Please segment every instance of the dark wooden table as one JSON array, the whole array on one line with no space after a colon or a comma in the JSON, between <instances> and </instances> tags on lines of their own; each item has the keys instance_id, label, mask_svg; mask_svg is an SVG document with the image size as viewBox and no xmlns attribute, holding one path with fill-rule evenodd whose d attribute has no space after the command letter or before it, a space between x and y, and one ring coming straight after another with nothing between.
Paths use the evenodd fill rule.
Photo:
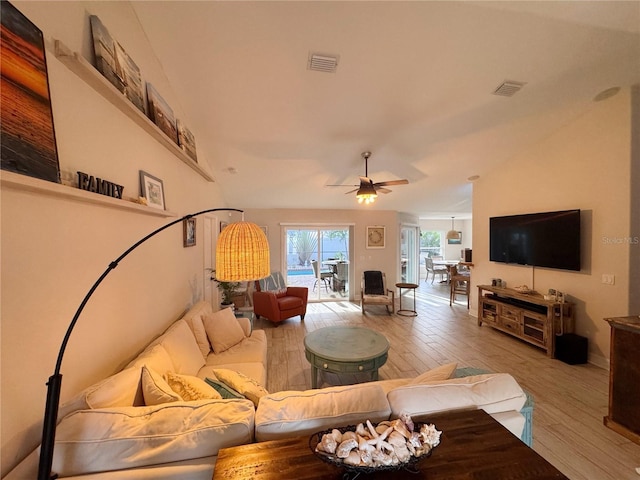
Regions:
<instances>
[{"instance_id":1,"label":"dark wooden table","mask_svg":"<svg viewBox=\"0 0 640 480\"><path fill-rule=\"evenodd\" d=\"M482 410L437 413L421 420L433 423L443 432L440 445L434 449L431 456L420 460L417 464L420 474L410 474L406 471L388 472L358 477L364 480L393 479L444 479L523 480L568 479L563 474ZM341 479L345 470L325 463L316 457L311 451L308 444L309 437L299 437L289 439L272 441L221 449L215 467L213 479L279 480L284 479Z\"/></svg>"}]
</instances>

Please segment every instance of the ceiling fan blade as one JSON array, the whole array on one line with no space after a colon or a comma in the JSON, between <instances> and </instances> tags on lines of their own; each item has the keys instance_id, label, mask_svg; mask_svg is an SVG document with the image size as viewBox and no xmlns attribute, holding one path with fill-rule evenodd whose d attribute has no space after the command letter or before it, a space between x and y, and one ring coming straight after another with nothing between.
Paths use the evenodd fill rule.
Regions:
<instances>
[{"instance_id":1,"label":"ceiling fan blade","mask_svg":"<svg viewBox=\"0 0 640 480\"><path fill-rule=\"evenodd\" d=\"M377 186L384 186L401 185L405 185L410 183L407 179L403 179L401 180L394 180L390 181L378 182L373 185Z\"/></svg>"},{"instance_id":2,"label":"ceiling fan blade","mask_svg":"<svg viewBox=\"0 0 640 480\"><path fill-rule=\"evenodd\" d=\"M382 193L387 194L392 192L393 191L386 188L375 186L375 191L378 193Z\"/></svg>"},{"instance_id":3,"label":"ceiling fan blade","mask_svg":"<svg viewBox=\"0 0 640 480\"><path fill-rule=\"evenodd\" d=\"M326 187L357 187L360 185L352 184L327 184Z\"/></svg>"},{"instance_id":4,"label":"ceiling fan blade","mask_svg":"<svg viewBox=\"0 0 640 480\"><path fill-rule=\"evenodd\" d=\"M360 189L358 188L351 190L347 192L344 193L346 194L350 194L358 191Z\"/></svg>"}]
</instances>

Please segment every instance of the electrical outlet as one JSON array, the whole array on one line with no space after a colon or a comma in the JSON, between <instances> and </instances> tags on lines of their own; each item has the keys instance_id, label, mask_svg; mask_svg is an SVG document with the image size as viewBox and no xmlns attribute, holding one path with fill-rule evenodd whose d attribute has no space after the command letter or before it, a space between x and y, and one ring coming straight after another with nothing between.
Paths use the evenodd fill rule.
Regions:
<instances>
[{"instance_id":1,"label":"electrical outlet","mask_svg":"<svg viewBox=\"0 0 640 480\"><path fill-rule=\"evenodd\" d=\"M602 274L602 283L608 285L614 285L615 283L615 275L613 274Z\"/></svg>"}]
</instances>

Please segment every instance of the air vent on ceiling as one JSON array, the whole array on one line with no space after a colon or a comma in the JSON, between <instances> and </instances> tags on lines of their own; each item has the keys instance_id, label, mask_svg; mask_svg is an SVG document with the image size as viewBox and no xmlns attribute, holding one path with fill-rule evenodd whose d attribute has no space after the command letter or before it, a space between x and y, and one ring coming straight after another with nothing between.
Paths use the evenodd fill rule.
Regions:
<instances>
[{"instance_id":1,"label":"air vent on ceiling","mask_svg":"<svg viewBox=\"0 0 640 480\"><path fill-rule=\"evenodd\" d=\"M315 53L311 52L309 55L308 64L308 69L310 70L323 72L330 73L335 73L338 65L339 57L338 55Z\"/></svg>"},{"instance_id":2,"label":"air vent on ceiling","mask_svg":"<svg viewBox=\"0 0 640 480\"><path fill-rule=\"evenodd\" d=\"M505 81L492 93L495 95L510 97L512 96L520 90L521 90L524 85L526 85L526 82L509 81Z\"/></svg>"}]
</instances>

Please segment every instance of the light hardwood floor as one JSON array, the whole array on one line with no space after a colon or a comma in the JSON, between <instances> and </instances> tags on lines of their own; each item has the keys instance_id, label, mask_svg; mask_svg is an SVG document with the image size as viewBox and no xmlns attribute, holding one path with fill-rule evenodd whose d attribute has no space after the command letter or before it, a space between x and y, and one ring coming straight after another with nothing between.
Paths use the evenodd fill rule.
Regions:
<instances>
[{"instance_id":1,"label":"light hardwood floor","mask_svg":"<svg viewBox=\"0 0 640 480\"><path fill-rule=\"evenodd\" d=\"M346 302L309 304L304 323L297 316L276 326L263 319L257 320L254 327L266 330L269 347L267 391L310 389L310 365L304 355L303 338L309 332L329 325L361 325L379 331L390 340L389 360L379 371L380 379L412 377L426 370L448 362L458 362L459 367L474 367L511 374L534 397L533 431L534 449L572 480L640 480L635 468L640 466L640 447L603 426L602 419L607 412L608 398L608 371L589 364L572 366L548 357L539 349L485 326L478 327L475 317L469 315L464 297L460 297L459 304L449 307L446 286L426 284L423 279L416 295L418 316L413 318L387 315L383 307L371 307L363 316L359 305ZM403 300L404 307L412 301L410 292Z\"/></svg>"}]
</instances>

